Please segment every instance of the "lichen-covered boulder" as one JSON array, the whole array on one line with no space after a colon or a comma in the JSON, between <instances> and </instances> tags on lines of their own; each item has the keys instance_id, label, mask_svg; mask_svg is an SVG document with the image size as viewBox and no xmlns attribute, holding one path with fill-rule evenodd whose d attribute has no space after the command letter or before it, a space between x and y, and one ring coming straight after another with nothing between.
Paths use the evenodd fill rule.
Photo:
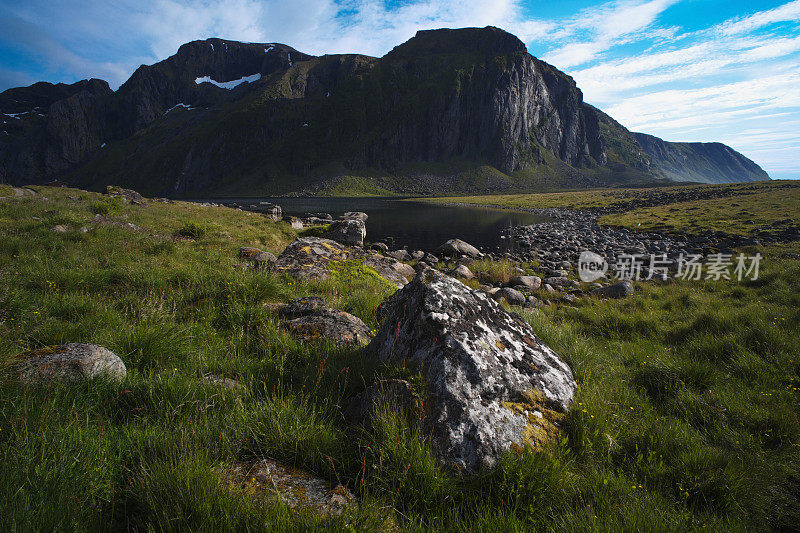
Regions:
<instances>
[{"instance_id":1,"label":"lichen-covered boulder","mask_svg":"<svg viewBox=\"0 0 800 533\"><path fill-rule=\"evenodd\" d=\"M340 484L334 484L297 469L285 466L270 460L259 460L252 462L244 462L235 465L225 473L225 479L246 489L248 493L265 501L281 501L294 510L300 512L312 512L323 515L338 515L348 506L357 504L356 498L347 488Z\"/></svg>"},{"instance_id":2,"label":"lichen-covered boulder","mask_svg":"<svg viewBox=\"0 0 800 533\"><path fill-rule=\"evenodd\" d=\"M295 240L279 255L273 268L279 272L285 272L299 279L308 280L326 280L330 276L332 263L348 260L356 260L373 269L382 277L400 289L408 281L392 267L397 262L377 254L370 254L361 249L349 249L333 240L315 237L303 237Z\"/></svg>"},{"instance_id":3,"label":"lichen-covered boulder","mask_svg":"<svg viewBox=\"0 0 800 533\"><path fill-rule=\"evenodd\" d=\"M122 360L115 354L109 350L99 345L79 343L70 343L58 346L45 348L30 352L23 353L18 356L22 361L19 366L19 374L21 382L27 385L42 384L58 381L68 383L78 383L98 378L103 378L115 381L121 381L126 375L126 368Z\"/></svg>"},{"instance_id":4,"label":"lichen-covered boulder","mask_svg":"<svg viewBox=\"0 0 800 533\"><path fill-rule=\"evenodd\" d=\"M288 273L299 279L312 280L326 280L330 274L328 266L331 261L339 261L348 259L352 254L344 246L332 240L315 237L303 237L295 240L279 255L275 264L276 270Z\"/></svg>"},{"instance_id":5,"label":"lichen-covered boulder","mask_svg":"<svg viewBox=\"0 0 800 533\"><path fill-rule=\"evenodd\" d=\"M345 245L358 246L363 246L364 240L366 236L366 226L364 221L360 219L344 219L331 224L327 232L325 232L325 237Z\"/></svg>"},{"instance_id":6,"label":"lichen-covered boulder","mask_svg":"<svg viewBox=\"0 0 800 533\"><path fill-rule=\"evenodd\" d=\"M108 185L106 188L106 194L109 196L122 198L124 202L129 202L135 205L147 205L144 197L136 191L130 189L126 189L118 186Z\"/></svg>"},{"instance_id":7,"label":"lichen-covered boulder","mask_svg":"<svg viewBox=\"0 0 800 533\"><path fill-rule=\"evenodd\" d=\"M318 297L302 297L291 301L285 308L280 311L281 315L287 318L281 325L303 340L326 340L338 343L365 345L371 340L370 330L362 320L355 316L340 310L329 307L323 299Z\"/></svg>"},{"instance_id":8,"label":"lichen-covered boulder","mask_svg":"<svg viewBox=\"0 0 800 533\"><path fill-rule=\"evenodd\" d=\"M494 466L503 453L523 447L527 443L538 447L557 433L559 420L572 401L576 385L570 369L558 355L540 341L527 323L517 316L508 313L481 291L472 290L457 280L427 268L382 306L382 313L386 317L377 335L366 350L381 359L402 362L418 367L426 378L430 397L427 403L426 431L440 460L462 473L472 473Z\"/></svg>"}]
</instances>

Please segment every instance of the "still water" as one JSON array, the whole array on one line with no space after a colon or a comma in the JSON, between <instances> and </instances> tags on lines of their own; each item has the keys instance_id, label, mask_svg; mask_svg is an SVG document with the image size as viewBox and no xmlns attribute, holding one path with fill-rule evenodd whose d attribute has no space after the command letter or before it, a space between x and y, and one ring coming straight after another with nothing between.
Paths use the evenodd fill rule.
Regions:
<instances>
[{"instance_id":1,"label":"still water","mask_svg":"<svg viewBox=\"0 0 800 533\"><path fill-rule=\"evenodd\" d=\"M311 212L329 213L335 217L347 211L362 211L368 213L367 228L367 242L385 241L394 248L420 249L426 251L434 251L448 239L459 238L486 250L493 250L505 244L500 238L502 230L515 226L547 221L547 217L533 214L476 207L461 207L443 206L422 202L406 201L395 198L345 198L341 197L327 198L312 197L294 198L283 197L279 198L261 198L213 200L222 203L234 202L243 207L263 201L271 202L281 206L285 215L301 216Z\"/></svg>"}]
</instances>

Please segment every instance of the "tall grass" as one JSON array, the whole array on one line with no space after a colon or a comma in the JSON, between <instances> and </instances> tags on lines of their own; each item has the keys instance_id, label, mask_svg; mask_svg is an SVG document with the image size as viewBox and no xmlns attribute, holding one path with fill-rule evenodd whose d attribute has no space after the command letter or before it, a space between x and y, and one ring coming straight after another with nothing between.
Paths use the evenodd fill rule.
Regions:
<instances>
[{"instance_id":1,"label":"tall grass","mask_svg":"<svg viewBox=\"0 0 800 533\"><path fill-rule=\"evenodd\" d=\"M800 360L800 261L779 258L798 247L768 249L762 279L752 283L695 283L639 284L635 297L617 301L584 300L575 307L549 307L521 312L540 337L571 365L580 389L564 424L562 439L543 451L508 455L494 471L462 479L440 466L426 440L428 428L410 413L383 412L367 429L346 426L340 406L378 378L403 377L424 388L413 368L381 364L354 347L301 342L281 328L273 305L298 296L319 295L377 327L375 308L393 290L377 279L348 267L324 283L303 283L281 275L233 269L239 245L258 245L277 253L294 235L287 226L235 211L182 205L121 206L118 214L158 235L171 235L189 218L214 229L195 241L171 240L116 228L77 232L92 216L93 194L47 189L48 202L37 198L0 203L0 246L0 359L6 367L0 381L0 520L1 530L384 530L388 529L427 530L793 530L800 521L800 426L797 419ZM271 458L348 486L362 502L339 518L293 512L278 502L263 502L225 479L226 467L255 458ZM72 387L21 388L10 366L14 353L62 342L96 342L115 350L129 367L123 384L98 382ZM52 233L44 211L54 211L69 225L67 234ZM512 267L488 262L471 268L501 279ZM229 389L204 382L209 373L235 379L243 386Z\"/></svg>"}]
</instances>

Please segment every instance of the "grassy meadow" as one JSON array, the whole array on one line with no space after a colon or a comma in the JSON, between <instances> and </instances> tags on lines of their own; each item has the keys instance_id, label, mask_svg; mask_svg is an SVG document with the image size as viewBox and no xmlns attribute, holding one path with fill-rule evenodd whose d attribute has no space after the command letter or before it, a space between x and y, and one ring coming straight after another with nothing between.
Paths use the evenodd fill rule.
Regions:
<instances>
[{"instance_id":1,"label":"grassy meadow","mask_svg":"<svg viewBox=\"0 0 800 533\"><path fill-rule=\"evenodd\" d=\"M122 202L74 189L35 188L37 196L0 200L0 531L795 531L800 523L800 246L796 244L765 247L760 279L748 281L637 283L637 295L620 301L583 299L575 306L554 305L522 312L537 334L569 363L580 386L559 440L544 450L510 454L492 471L472 478L455 478L434 461L419 421L402 413L384 413L370 428L346 427L340 405L378 378L402 377L423 386L412 369L370 361L359 348L298 341L280 327L274 306L298 296L314 295L379 327L374 310L394 289L379 278L347 264L336 270L329 282L301 283L287 276L235 268L239 246L257 246L277 255L297 234L285 223L274 223L257 214L189 204L123 205ZM249 489L226 481L224 470L243 459L270 458L345 485L359 497L359 504L337 517L298 513L279 503L263 503ZM100 343L123 358L129 373L124 382L23 388L14 372L15 354L66 341ZM104 227L80 232L96 214L138 225L149 231ZM238 380L238 389L209 385L202 377L214 374ZM506 277L509 264L480 264L485 276ZM596 193L559 193L544 202L561 203L578 194L588 203ZM684 227L692 212L657 212Z\"/></svg>"},{"instance_id":2,"label":"grassy meadow","mask_svg":"<svg viewBox=\"0 0 800 533\"><path fill-rule=\"evenodd\" d=\"M630 227L639 229L682 230L699 233L709 229L747 235L759 226L765 226L787 219L800 220L800 181L776 181L720 185L692 185L650 188L630 188L587 190L547 193L530 193L428 198L423 201L446 204L489 205L509 209L542 209L555 208L578 209L623 209L621 213L608 214L600 218L601 224ZM701 199L685 199L687 193L707 194L713 197ZM635 203L656 199L660 205L640 207Z\"/></svg>"}]
</instances>

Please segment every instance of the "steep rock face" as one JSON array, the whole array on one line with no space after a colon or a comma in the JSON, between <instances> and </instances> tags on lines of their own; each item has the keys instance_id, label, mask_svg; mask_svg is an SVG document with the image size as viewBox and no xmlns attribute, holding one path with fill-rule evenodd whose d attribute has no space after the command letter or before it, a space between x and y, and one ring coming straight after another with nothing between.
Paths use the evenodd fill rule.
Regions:
<instances>
[{"instance_id":1,"label":"steep rock face","mask_svg":"<svg viewBox=\"0 0 800 533\"><path fill-rule=\"evenodd\" d=\"M530 56L520 40L498 28L423 31L376 62L369 71L361 74L363 85L359 99L367 105L362 121L352 126L350 134L356 146L362 146L363 163L388 168L402 162L435 162L454 158L487 162L504 172L512 172L543 162L540 148L544 147L570 166L604 162L602 145L591 117L585 117L581 110L582 96L572 79L551 66ZM384 96L375 102L374 95Z\"/></svg>"},{"instance_id":2,"label":"steep rock face","mask_svg":"<svg viewBox=\"0 0 800 533\"><path fill-rule=\"evenodd\" d=\"M287 70L294 61L304 61L311 57L288 46L275 43L244 43L213 38L202 41L195 41L182 45L174 56L151 66L143 65L117 91L119 115L119 136L128 135L145 127L163 115L165 111L179 104L202 107L212 106L232 97L241 96L249 87L244 83L231 89L221 88L210 81L197 83L198 78L208 78L220 83L237 80L257 74L261 76L255 83L275 73Z\"/></svg>"},{"instance_id":3,"label":"steep rock face","mask_svg":"<svg viewBox=\"0 0 800 533\"><path fill-rule=\"evenodd\" d=\"M770 180L769 175L754 162L726 145L719 143L690 143L668 142L654 136L640 133L633 133L638 142L651 159L655 168L668 179L676 181L694 181L708 183L720 183Z\"/></svg>"},{"instance_id":4,"label":"steep rock face","mask_svg":"<svg viewBox=\"0 0 800 533\"><path fill-rule=\"evenodd\" d=\"M35 109L44 110L54 103L83 91L88 91L92 93L104 93L108 94L112 92L105 81L97 79L80 80L73 84L38 82L26 87L12 88L0 93L0 112L7 114L25 113Z\"/></svg>"},{"instance_id":5,"label":"steep rock face","mask_svg":"<svg viewBox=\"0 0 800 533\"><path fill-rule=\"evenodd\" d=\"M353 55L311 56L277 43L244 43L214 39L186 43L171 58L139 69L114 93L99 79L69 85L38 84L0 94L4 125L0 137L0 181L22 184L62 178L79 186L100 189L113 182L155 195L176 195L208 191L275 194L319 190L348 179L406 193L524 189L546 180L550 185L579 186L642 182L657 179L731 180L750 167L750 177L759 174L758 166L728 148L697 150L636 136L605 114L587 104L571 77L528 54L521 40L495 27L423 31L382 58ZM688 152L690 164L679 163Z\"/></svg>"},{"instance_id":6,"label":"steep rock face","mask_svg":"<svg viewBox=\"0 0 800 533\"><path fill-rule=\"evenodd\" d=\"M105 81L92 79L70 85L35 84L26 90L14 89L0 93L0 104L3 114L3 132L0 136L0 181L21 184L32 183L60 175L86 159L89 154L101 146L108 131L104 111L107 100L113 93Z\"/></svg>"}]
</instances>

